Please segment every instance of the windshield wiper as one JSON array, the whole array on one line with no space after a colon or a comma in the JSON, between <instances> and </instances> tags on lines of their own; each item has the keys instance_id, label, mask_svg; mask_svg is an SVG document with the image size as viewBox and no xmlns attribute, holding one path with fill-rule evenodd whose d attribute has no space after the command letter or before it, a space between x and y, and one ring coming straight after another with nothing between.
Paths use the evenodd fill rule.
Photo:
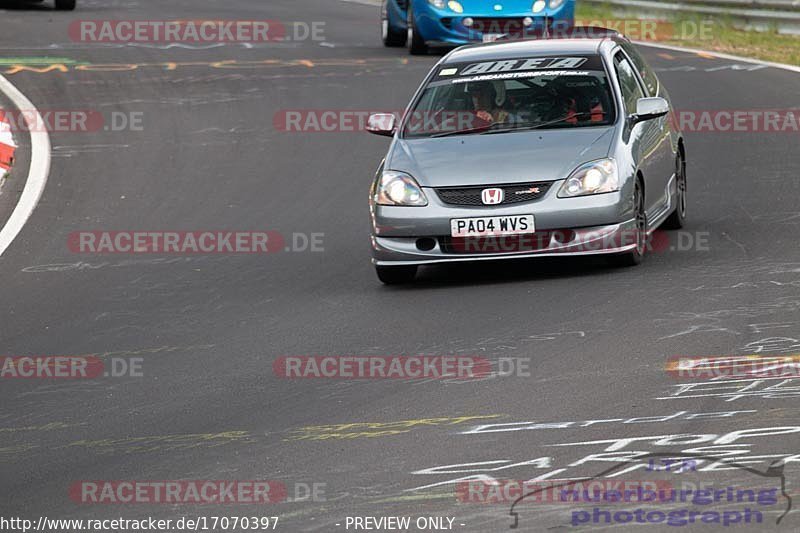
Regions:
<instances>
[{"instance_id":1,"label":"windshield wiper","mask_svg":"<svg viewBox=\"0 0 800 533\"><path fill-rule=\"evenodd\" d=\"M533 130L561 123L574 118L577 119L583 117L595 115L593 112L584 112L561 117L561 118L545 122L528 122L512 127L487 131L483 134L498 134L519 131Z\"/></svg>"}]
</instances>

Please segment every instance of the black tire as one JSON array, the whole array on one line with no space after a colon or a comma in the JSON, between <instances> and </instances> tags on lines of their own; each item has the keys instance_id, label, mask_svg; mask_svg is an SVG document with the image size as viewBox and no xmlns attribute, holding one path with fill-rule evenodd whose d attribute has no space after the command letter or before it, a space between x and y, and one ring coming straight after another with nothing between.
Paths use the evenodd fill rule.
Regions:
<instances>
[{"instance_id":1,"label":"black tire","mask_svg":"<svg viewBox=\"0 0 800 533\"><path fill-rule=\"evenodd\" d=\"M388 266L376 265L375 267L378 278L383 283L389 285L393 285L409 283L414 280L417 270L417 266L409 266L405 265L399 266Z\"/></svg>"},{"instance_id":2,"label":"black tire","mask_svg":"<svg viewBox=\"0 0 800 533\"><path fill-rule=\"evenodd\" d=\"M677 204L675 209L672 214L668 217L662 225L662 228L670 230L678 230L683 228L685 224L687 212L687 198L686 163L681 150L676 160L676 176L677 198Z\"/></svg>"},{"instance_id":3,"label":"black tire","mask_svg":"<svg viewBox=\"0 0 800 533\"><path fill-rule=\"evenodd\" d=\"M634 198L636 229L636 248L628 252L613 255L609 258L612 265L618 267L630 267L638 265L643 261L647 247L647 219L645 209L645 202L643 190L641 183L637 178L634 189Z\"/></svg>"},{"instance_id":4,"label":"black tire","mask_svg":"<svg viewBox=\"0 0 800 533\"><path fill-rule=\"evenodd\" d=\"M407 30L396 30L391 27L388 20L388 9L387 4L388 0L384 0L381 12L381 33L384 46L389 47L402 47L406 45L407 37L408 34Z\"/></svg>"},{"instance_id":5,"label":"black tire","mask_svg":"<svg viewBox=\"0 0 800 533\"><path fill-rule=\"evenodd\" d=\"M416 29L414 18L411 6L409 4L408 13L408 19L407 42L409 49L409 53L412 55L424 55L428 53L428 47L424 40Z\"/></svg>"},{"instance_id":6,"label":"black tire","mask_svg":"<svg viewBox=\"0 0 800 533\"><path fill-rule=\"evenodd\" d=\"M55 0L55 8L58 10L74 10L76 6L76 0Z\"/></svg>"}]
</instances>

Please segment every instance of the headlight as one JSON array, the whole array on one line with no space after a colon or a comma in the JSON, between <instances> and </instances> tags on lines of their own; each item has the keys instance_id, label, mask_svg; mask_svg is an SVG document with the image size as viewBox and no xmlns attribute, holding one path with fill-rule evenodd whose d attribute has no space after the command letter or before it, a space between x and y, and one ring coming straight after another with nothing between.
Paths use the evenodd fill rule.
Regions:
<instances>
[{"instance_id":1,"label":"headlight","mask_svg":"<svg viewBox=\"0 0 800 533\"><path fill-rule=\"evenodd\" d=\"M446 4L446 0L428 0L428 3L433 6L439 9L444 9Z\"/></svg>"},{"instance_id":2,"label":"headlight","mask_svg":"<svg viewBox=\"0 0 800 533\"><path fill-rule=\"evenodd\" d=\"M557 197L564 198L575 197L596 194L614 192L619 190L619 179L616 162L612 159L603 159L583 165L574 171L561 188Z\"/></svg>"},{"instance_id":3,"label":"headlight","mask_svg":"<svg viewBox=\"0 0 800 533\"><path fill-rule=\"evenodd\" d=\"M532 9L534 13L538 13L542 11L546 8L547 3L546 0L537 0L532 4Z\"/></svg>"},{"instance_id":4,"label":"headlight","mask_svg":"<svg viewBox=\"0 0 800 533\"><path fill-rule=\"evenodd\" d=\"M460 14L464 12L463 6L458 1L454 0L450 0L447 4L448 7L453 11Z\"/></svg>"},{"instance_id":5,"label":"headlight","mask_svg":"<svg viewBox=\"0 0 800 533\"><path fill-rule=\"evenodd\" d=\"M549 4L551 9L555 10L559 8L563 4L565 0L550 0Z\"/></svg>"},{"instance_id":6,"label":"headlight","mask_svg":"<svg viewBox=\"0 0 800 533\"><path fill-rule=\"evenodd\" d=\"M426 206L428 203L427 198L413 177L406 173L395 171L384 171L381 176L376 187L373 198L376 204L390 206Z\"/></svg>"}]
</instances>

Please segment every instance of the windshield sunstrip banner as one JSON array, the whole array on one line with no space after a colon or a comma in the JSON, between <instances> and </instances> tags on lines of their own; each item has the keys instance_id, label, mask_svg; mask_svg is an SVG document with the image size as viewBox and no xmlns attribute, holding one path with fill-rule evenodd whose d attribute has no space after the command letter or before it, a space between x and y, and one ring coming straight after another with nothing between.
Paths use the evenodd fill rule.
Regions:
<instances>
[{"instance_id":1,"label":"windshield sunstrip banner","mask_svg":"<svg viewBox=\"0 0 800 533\"><path fill-rule=\"evenodd\" d=\"M472 77L480 75L503 74L510 74L546 70L574 70L580 68L584 70L603 70L602 60L599 56L585 57L541 57L510 59L502 59L473 63L469 63L441 66L438 75L439 79Z\"/></svg>"}]
</instances>

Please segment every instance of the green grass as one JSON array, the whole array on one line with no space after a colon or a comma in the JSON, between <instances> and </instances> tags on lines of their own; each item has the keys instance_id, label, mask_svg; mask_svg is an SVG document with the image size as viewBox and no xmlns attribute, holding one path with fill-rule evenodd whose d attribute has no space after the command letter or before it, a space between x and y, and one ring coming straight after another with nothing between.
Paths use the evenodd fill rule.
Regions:
<instances>
[{"instance_id":1,"label":"green grass","mask_svg":"<svg viewBox=\"0 0 800 533\"><path fill-rule=\"evenodd\" d=\"M653 40L667 44L727 53L800 66L800 37L780 34L774 29L767 31L747 31L735 28L731 19L681 14L672 16L664 14L657 17L672 24L660 24L657 32L645 33L645 40ZM616 20L635 20L639 18L635 11L624 11L608 5L586 4L579 1L576 12L576 19L582 22ZM638 37L636 33L642 34L642 30L634 24L630 35L635 41ZM703 32L693 30L702 28Z\"/></svg>"}]
</instances>

